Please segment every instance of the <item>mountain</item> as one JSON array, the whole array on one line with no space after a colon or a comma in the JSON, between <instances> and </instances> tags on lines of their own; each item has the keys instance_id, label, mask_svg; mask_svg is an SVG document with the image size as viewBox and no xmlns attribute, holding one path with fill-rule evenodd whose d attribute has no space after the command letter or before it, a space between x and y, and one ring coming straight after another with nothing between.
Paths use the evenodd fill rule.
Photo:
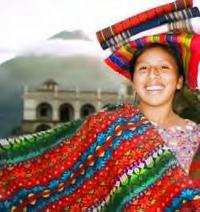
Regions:
<instances>
[{"instance_id":1,"label":"mountain","mask_svg":"<svg viewBox=\"0 0 200 212\"><path fill-rule=\"evenodd\" d=\"M0 130L0 137L9 136L13 129L21 125L23 113L23 90L24 86L36 88L42 84L45 81L50 78L54 79L59 84L62 89L74 89L78 86L80 90L95 90L100 87L103 90L117 91L123 79L118 75L109 70L109 68L105 65L101 56L100 47L95 43L89 40L85 33L79 30L74 31L63 31L56 34L44 42L39 44L35 47L23 52L23 54L5 62L0 65Z\"/></svg>"},{"instance_id":2,"label":"mountain","mask_svg":"<svg viewBox=\"0 0 200 212\"><path fill-rule=\"evenodd\" d=\"M56 34L49 38L50 39L57 39L72 40L83 40L90 41L90 39L83 31L79 30L76 30L72 31L62 31Z\"/></svg>"}]
</instances>

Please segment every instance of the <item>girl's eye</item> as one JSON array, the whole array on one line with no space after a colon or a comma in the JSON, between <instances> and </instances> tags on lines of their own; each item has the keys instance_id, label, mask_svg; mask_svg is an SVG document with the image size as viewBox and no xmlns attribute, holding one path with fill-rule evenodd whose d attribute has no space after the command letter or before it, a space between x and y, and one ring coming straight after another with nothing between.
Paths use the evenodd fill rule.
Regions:
<instances>
[{"instance_id":1,"label":"girl's eye","mask_svg":"<svg viewBox=\"0 0 200 212\"><path fill-rule=\"evenodd\" d=\"M139 67L139 70L144 71L148 69L147 66L143 66Z\"/></svg>"},{"instance_id":2,"label":"girl's eye","mask_svg":"<svg viewBox=\"0 0 200 212\"><path fill-rule=\"evenodd\" d=\"M162 65L161 68L164 70L168 70L170 68L166 65Z\"/></svg>"}]
</instances>

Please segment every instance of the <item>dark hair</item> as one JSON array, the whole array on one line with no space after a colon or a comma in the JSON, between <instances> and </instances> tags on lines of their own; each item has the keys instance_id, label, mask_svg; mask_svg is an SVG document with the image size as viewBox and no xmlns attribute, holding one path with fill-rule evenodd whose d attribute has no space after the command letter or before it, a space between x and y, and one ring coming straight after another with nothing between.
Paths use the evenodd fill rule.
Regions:
<instances>
[{"instance_id":1,"label":"dark hair","mask_svg":"<svg viewBox=\"0 0 200 212\"><path fill-rule=\"evenodd\" d=\"M133 79L134 68L137 60L139 56L143 54L146 50L156 47L160 47L161 48L167 52L171 55L172 55L175 60L176 63L178 68L178 73L181 77L182 75L184 80L185 78L184 73L183 62L181 56L181 55L178 48L174 45L174 46L158 43L154 42L156 43L151 43L148 45L144 46L144 47L137 50L136 51L131 61L129 66L129 70L131 75L131 79Z\"/></svg>"}]
</instances>

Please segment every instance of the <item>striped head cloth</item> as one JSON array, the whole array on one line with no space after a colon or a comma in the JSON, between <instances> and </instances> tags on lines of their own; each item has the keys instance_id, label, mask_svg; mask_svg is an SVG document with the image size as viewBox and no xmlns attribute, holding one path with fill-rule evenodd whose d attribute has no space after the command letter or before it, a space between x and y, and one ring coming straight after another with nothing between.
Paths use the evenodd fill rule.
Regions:
<instances>
[{"instance_id":1,"label":"striped head cloth","mask_svg":"<svg viewBox=\"0 0 200 212\"><path fill-rule=\"evenodd\" d=\"M133 16L125 20L97 32L97 38L103 49L107 51L111 50L111 54L105 59L106 64L110 66L114 70L131 80L131 61L137 49L140 49L149 44L154 43L162 43L173 47L180 53L183 63L187 87L193 90L200 89L200 13L198 7L192 7L193 5L192 0L177 0L177 1L151 9Z\"/></svg>"}]
</instances>

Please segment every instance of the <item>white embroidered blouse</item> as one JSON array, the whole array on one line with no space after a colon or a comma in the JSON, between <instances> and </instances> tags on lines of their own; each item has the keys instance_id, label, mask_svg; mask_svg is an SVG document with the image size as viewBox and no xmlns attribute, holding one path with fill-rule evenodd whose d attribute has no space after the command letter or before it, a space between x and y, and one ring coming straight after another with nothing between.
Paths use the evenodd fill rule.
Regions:
<instances>
[{"instance_id":1,"label":"white embroidered blouse","mask_svg":"<svg viewBox=\"0 0 200 212\"><path fill-rule=\"evenodd\" d=\"M186 172L188 175L190 167L190 166L194 156L200 144L200 125L188 120L188 124L187 125L183 127L177 126L169 128L165 128L158 126L154 123L153 124L160 134L168 147L172 150L175 155L181 166Z\"/></svg>"}]
</instances>

